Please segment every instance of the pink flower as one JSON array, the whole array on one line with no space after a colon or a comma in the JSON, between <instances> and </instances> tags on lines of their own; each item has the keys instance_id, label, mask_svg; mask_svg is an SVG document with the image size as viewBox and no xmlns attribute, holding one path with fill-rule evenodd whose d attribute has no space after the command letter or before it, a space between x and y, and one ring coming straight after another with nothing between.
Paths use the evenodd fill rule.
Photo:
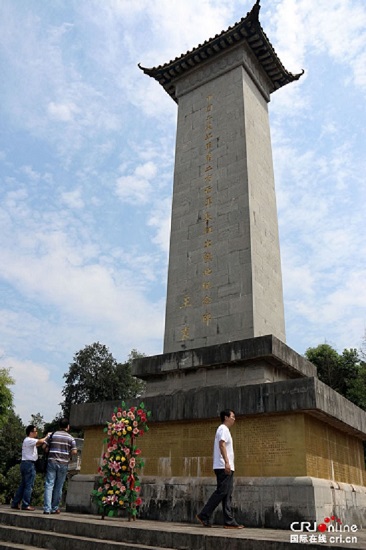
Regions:
<instances>
[{"instance_id":1,"label":"pink flower","mask_svg":"<svg viewBox=\"0 0 366 550\"><path fill-rule=\"evenodd\" d=\"M121 464L118 462L114 461L109 463L109 467L111 471L118 472L121 468Z\"/></svg>"},{"instance_id":2,"label":"pink flower","mask_svg":"<svg viewBox=\"0 0 366 550\"><path fill-rule=\"evenodd\" d=\"M133 434L137 435L138 433L139 435L139 429L138 428L134 428L133 430Z\"/></svg>"}]
</instances>

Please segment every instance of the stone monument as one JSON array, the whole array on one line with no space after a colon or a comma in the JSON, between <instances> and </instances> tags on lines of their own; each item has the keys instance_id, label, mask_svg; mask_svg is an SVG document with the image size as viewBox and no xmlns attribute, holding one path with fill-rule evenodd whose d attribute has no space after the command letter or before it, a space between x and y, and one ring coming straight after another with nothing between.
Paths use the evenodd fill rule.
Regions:
<instances>
[{"instance_id":1,"label":"stone monument","mask_svg":"<svg viewBox=\"0 0 366 550\"><path fill-rule=\"evenodd\" d=\"M233 408L237 419L233 431L236 454L234 505L237 519L247 526L288 528L295 521L320 521L332 514L360 527L365 524L366 481L362 440L366 439L366 413L318 380L314 366L286 345L279 242L268 111L271 92L300 78L284 68L259 22L259 4L258 0L247 16L225 31L172 61L151 69L140 67L144 73L157 80L177 103L178 111L165 333L163 354L134 361L134 375L147 381L147 389L142 401L152 412L150 430L141 442L144 460L141 516L156 520L192 521L216 485L212 470L212 446L220 409ZM73 406L70 423L83 427L85 435L81 473L71 479L67 500L69 511L92 511L90 496L103 447L103 426L117 402ZM221 512L218 508L215 519L219 522Z\"/></svg>"}]
</instances>

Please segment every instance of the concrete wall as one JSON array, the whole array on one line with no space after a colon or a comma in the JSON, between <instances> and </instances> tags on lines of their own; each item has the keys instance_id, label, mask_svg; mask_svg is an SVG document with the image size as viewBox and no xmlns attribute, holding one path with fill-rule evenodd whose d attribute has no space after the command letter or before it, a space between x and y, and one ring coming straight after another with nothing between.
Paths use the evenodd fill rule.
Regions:
<instances>
[{"instance_id":1,"label":"concrete wall","mask_svg":"<svg viewBox=\"0 0 366 550\"><path fill-rule=\"evenodd\" d=\"M233 497L233 509L237 520L249 527L263 527L288 529L293 521L304 521L322 523L325 517L334 515L342 519L343 525L357 525L358 529L366 528L366 488L348 484L338 483L327 480L308 477L252 478L248 477L242 478L236 476ZM195 517L215 488L215 478L179 478L143 477L141 491L143 503L139 510L139 518L152 520L196 523ZM90 495L95 485L95 477L78 474L70 480L66 503L67 511L72 512L97 513L95 505L91 503ZM215 523L223 525L221 506L216 511L213 519Z\"/></svg>"}]
</instances>

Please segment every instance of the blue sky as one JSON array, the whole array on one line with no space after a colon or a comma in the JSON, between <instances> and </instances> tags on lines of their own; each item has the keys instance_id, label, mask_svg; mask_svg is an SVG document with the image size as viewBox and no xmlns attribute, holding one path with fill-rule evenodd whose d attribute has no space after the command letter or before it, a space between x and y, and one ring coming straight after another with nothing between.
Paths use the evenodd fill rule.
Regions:
<instances>
[{"instance_id":1,"label":"blue sky","mask_svg":"<svg viewBox=\"0 0 366 550\"><path fill-rule=\"evenodd\" d=\"M133 348L150 356L162 352L177 105L156 82L143 74L136 64L151 67L167 62L239 21L251 8L255 0L67 0L2 0L0 6L1 125L0 130L0 367L11 367L15 410L26 424L37 411L49 422L59 411L64 374L77 351L97 341L107 345L117 361L125 361ZM259 20L285 67L294 74L306 70L302 79L274 93L269 104L279 220L287 338L287 344L301 354L309 347L326 342L341 350L361 346L366 326L366 252L365 225L366 203L366 136L366 3L362 0L262 0Z\"/></svg>"}]
</instances>

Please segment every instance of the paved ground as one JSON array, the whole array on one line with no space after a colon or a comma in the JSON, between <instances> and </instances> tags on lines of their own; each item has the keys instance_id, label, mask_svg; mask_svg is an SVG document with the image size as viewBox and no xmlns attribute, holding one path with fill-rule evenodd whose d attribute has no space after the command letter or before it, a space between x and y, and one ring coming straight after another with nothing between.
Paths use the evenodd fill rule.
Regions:
<instances>
[{"instance_id":1,"label":"paved ground","mask_svg":"<svg viewBox=\"0 0 366 550\"><path fill-rule=\"evenodd\" d=\"M220 526L214 526L211 528L205 528L198 523L196 524L162 522L145 520L138 520L129 522L125 519L121 518L104 518L103 523L111 522L115 525L119 523L125 527L127 526L132 529L136 528L152 530L177 532L182 533L200 533L204 532L206 536L219 536L228 541L232 538L238 538L252 540L274 541L291 543L294 549L301 548L312 547L312 543L320 545L325 548L348 548L353 549L366 550L366 530L359 530L355 533L343 532L322 534L318 532L314 533L295 533L285 530L246 528L242 530L227 530ZM91 515L70 513L64 511L58 516L52 516L56 521L60 518L66 519L77 522L89 523L98 523L102 521L100 517ZM42 509L38 508L34 512L18 511L11 512L19 514L43 515ZM9 511L9 506L0 506L0 512L3 510ZM356 537L357 540L352 541L345 537ZM230 549L229 544L223 547Z\"/></svg>"}]
</instances>

